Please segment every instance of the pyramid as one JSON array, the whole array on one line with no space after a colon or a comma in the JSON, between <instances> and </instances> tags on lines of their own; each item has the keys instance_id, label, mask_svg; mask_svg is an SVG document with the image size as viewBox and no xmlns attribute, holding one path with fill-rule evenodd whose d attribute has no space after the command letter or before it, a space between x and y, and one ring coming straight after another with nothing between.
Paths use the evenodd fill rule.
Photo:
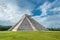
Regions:
<instances>
[{"instance_id":1,"label":"pyramid","mask_svg":"<svg viewBox=\"0 0 60 40\"><path fill-rule=\"evenodd\" d=\"M8 30L13 31L38 31L45 30L45 27L44 27L32 18L30 17L32 16L26 14L22 16L21 20L18 21L15 26L13 26Z\"/></svg>"}]
</instances>

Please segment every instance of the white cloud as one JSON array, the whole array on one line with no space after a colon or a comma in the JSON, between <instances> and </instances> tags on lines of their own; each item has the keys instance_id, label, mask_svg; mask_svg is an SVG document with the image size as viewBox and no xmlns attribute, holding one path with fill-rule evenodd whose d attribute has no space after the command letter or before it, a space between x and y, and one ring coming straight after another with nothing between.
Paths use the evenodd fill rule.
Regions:
<instances>
[{"instance_id":1,"label":"white cloud","mask_svg":"<svg viewBox=\"0 0 60 40\"><path fill-rule=\"evenodd\" d=\"M38 8L38 9L42 10L42 12L41 16L47 15L47 11L51 8L51 3L47 2L46 2L45 3Z\"/></svg>"},{"instance_id":2,"label":"white cloud","mask_svg":"<svg viewBox=\"0 0 60 40\"><path fill-rule=\"evenodd\" d=\"M50 10L51 11L56 11L54 12L59 11L60 11L60 7L57 7Z\"/></svg>"},{"instance_id":3,"label":"white cloud","mask_svg":"<svg viewBox=\"0 0 60 40\"><path fill-rule=\"evenodd\" d=\"M45 26L45 27L60 27L60 6L59 7L55 7L52 9L52 5L53 5L53 3L55 3L55 2L58 3L58 2L55 1L55 2L52 3L45 2L44 4L40 6L38 9L42 10L42 13L41 16L37 16L33 18L37 21L38 20L39 23ZM48 11L52 11L54 14L49 16L48 13L47 13ZM57 14L59 14L57 15ZM51 13L52 14L52 13ZM56 15L55 15L56 14ZM43 16L43 17L42 17Z\"/></svg>"},{"instance_id":4,"label":"white cloud","mask_svg":"<svg viewBox=\"0 0 60 40\"><path fill-rule=\"evenodd\" d=\"M12 23L15 23L19 20L20 20L20 19L22 15L27 14L31 15L30 10L26 9L22 9L18 6L17 5L15 1L10 0L6 1L8 0L3 1L5 0L0 0L0 21L6 21L10 24L9 25ZM10 21L11 23L9 23ZM3 24L4 24L4 23L3 22Z\"/></svg>"},{"instance_id":5,"label":"white cloud","mask_svg":"<svg viewBox=\"0 0 60 40\"><path fill-rule=\"evenodd\" d=\"M45 18L43 18L39 16L33 16L32 18L39 22L40 23L41 23L47 19Z\"/></svg>"},{"instance_id":6,"label":"white cloud","mask_svg":"<svg viewBox=\"0 0 60 40\"><path fill-rule=\"evenodd\" d=\"M57 27L55 28L60 27L60 19L59 15L54 15L52 16L47 17L47 18L44 23L45 24L47 24L44 26L51 27Z\"/></svg>"},{"instance_id":7,"label":"white cloud","mask_svg":"<svg viewBox=\"0 0 60 40\"><path fill-rule=\"evenodd\" d=\"M17 5L17 1L15 0L0 0L0 20L1 22L0 23L5 24L10 24L8 25L13 24L14 24L18 21L20 20L22 15L27 14L32 15L31 11L30 13L31 9L25 9L18 6ZM60 19L60 15L53 15L51 16L47 15L47 12L49 10L54 11L55 12L60 11L60 7L55 7L54 9L50 9L54 3L45 2L45 3L38 8L38 9L42 10L42 13L41 16L35 16L33 18L40 23L46 27L49 27L50 25L55 26L59 26L60 25L60 21L59 23ZM44 17L40 17L42 16L45 16L46 15L48 16ZM6 22L8 23L4 23L4 21ZM58 2L57 1L57 3L58 3ZM31 5L31 7L32 7L32 6ZM29 6L29 8L30 8L30 7ZM3 21L3 22L2 23L2 21Z\"/></svg>"},{"instance_id":8,"label":"white cloud","mask_svg":"<svg viewBox=\"0 0 60 40\"><path fill-rule=\"evenodd\" d=\"M60 7L60 0L56 0L51 4L53 6L51 7L57 8L55 7Z\"/></svg>"}]
</instances>

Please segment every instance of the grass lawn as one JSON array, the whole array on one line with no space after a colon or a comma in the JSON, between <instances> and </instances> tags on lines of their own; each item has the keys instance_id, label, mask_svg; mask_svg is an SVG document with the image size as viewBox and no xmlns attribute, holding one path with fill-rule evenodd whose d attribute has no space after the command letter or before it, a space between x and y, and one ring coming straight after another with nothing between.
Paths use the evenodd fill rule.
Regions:
<instances>
[{"instance_id":1,"label":"grass lawn","mask_svg":"<svg viewBox=\"0 0 60 40\"><path fill-rule=\"evenodd\" d=\"M60 40L60 32L14 32L8 31L4 31L2 32L1 30L0 35L0 40Z\"/></svg>"}]
</instances>

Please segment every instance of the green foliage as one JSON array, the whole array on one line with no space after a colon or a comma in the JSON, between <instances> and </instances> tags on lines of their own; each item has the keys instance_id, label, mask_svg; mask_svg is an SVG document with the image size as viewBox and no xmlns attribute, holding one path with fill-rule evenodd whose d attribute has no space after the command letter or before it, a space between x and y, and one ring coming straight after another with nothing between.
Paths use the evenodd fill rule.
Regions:
<instances>
[{"instance_id":1,"label":"green foliage","mask_svg":"<svg viewBox=\"0 0 60 40\"><path fill-rule=\"evenodd\" d=\"M14 32L6 31L4 32L0 32L0 40L60 40L60 32L24 32L18 31L20 32Z\"/></svg>"},{"instance_id":2,"label":"green foliage","mask_svg":"<svg viewBox=\"0 0 60 40\"><path fill-rule=\"evenodd\" d=\"M11 26L4 26L0 25L0 31L4 31L8 30Z\"/></svg>"},{"instance_id":3,"label":"green foliage","mask_svg":"<svg viewBox=\"0 0 60 40\"><path fill-rule=\"evenodd\" d=\"M53 31L60 31L60 28L47 28L48 30Z\"/></svg>"}]
</instances>

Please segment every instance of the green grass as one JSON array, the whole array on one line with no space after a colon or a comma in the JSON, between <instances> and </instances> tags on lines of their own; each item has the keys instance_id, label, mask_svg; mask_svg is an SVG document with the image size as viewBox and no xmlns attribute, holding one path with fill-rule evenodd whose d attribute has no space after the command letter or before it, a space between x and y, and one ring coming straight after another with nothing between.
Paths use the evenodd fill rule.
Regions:
<instances>
[{"instance_id":1,"label":"green grass","mask_svg":"<svg viewBox=\"0 0 60 40\"><path fill-rule=\"evenodd\" d=\"M0 35L0 40L60 40L60 32L16 32L4 31L2 32L1 30Z\"/></svg>"}]
</instances>

